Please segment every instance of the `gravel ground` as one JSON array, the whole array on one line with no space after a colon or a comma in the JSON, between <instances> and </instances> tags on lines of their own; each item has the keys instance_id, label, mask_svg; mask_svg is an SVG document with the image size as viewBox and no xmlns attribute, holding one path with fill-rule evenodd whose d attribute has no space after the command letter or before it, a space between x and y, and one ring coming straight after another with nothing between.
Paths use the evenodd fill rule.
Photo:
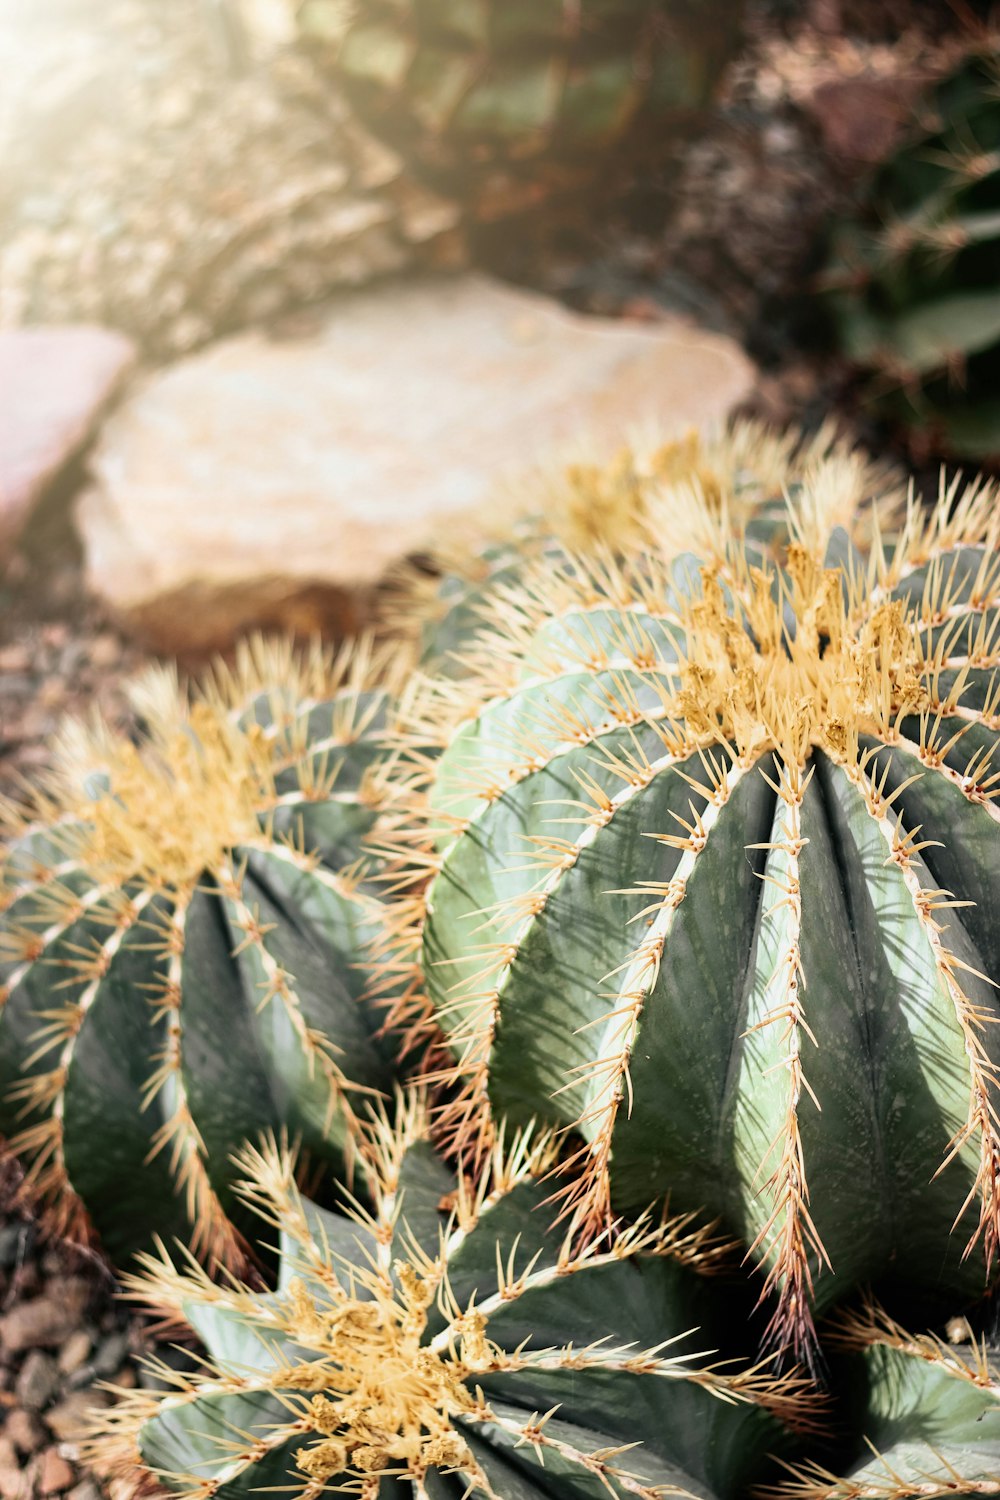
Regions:
<instances>
[{"instance_id":1,"label":"gravel ground","mask_svg":"<svg viewBox=\"0 0 1000 1500\"><path fill-rule=\"evenodd\" d=\"M76 1439L94 1411L112 1400L103 1383L131 1389L139 1378L135 1358L147 1345L142 1325L113 1300L113 1281L107 1269L94 1257L62 1244L46 1243L31 1218L10 1207L0 1218L0 1500L32 1500L36 1497L66 1496L70 1500L128 1500L135 1487L117 1481L105 1488L76 1461ZM19 1178L15 1165L0 1163L0 1206L11 1199Z\"/></svg>"}]
</instances>

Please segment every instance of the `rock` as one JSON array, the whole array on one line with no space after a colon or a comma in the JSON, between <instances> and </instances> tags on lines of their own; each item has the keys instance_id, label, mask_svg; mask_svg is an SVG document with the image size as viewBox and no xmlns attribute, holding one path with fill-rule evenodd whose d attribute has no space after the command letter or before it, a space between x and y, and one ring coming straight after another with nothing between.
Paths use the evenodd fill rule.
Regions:
<instances>
[{"instance_id":1,"label":"rock","mask_svg":"<svg viewBox=\"0 0 1000 1500\"><path fill-rule=\"evenodd\" d=\"M0 1319L0 1345L10 1354L34 1348L54 1348L62 1344L75 1329L82 1309L89 1297L89 1288L83 1279L68 1277L51 1284L44 1294L16 1305Z\"/></svg>"},{"instance_id":2,"label":"rock","mask_svg":"<svg viewBox=\"0 0 1000 1500\"><path fill-rule=\"evenodd\" d=\"M802 103L817 124L826 150L837 159L851 163L877 164L886 158L914 118L914 103L927 80L911 76L849 77L824 81Z\"/></svg>"},{"instance_id":3,"label":"rock","mask_svg":"<svg viewBox=\"0 0 1000 1500\"><path fill-rule=\"evenodd\" d=\"M3 1429L4 1435L20 1453L27 1455L36 1452L45 1442L45 1431L37 1416L32 1412L24 1409L16 1408L9 1413Z\"/></svg>"},{"instance_id":4,"label":"rock","mask_svg":"<svg viewBox=\"0 0 1000 1500\"><path fill-rule=\"evenodd\" d=\"M72 1485L76 1477L75 1471L69 1462L63 1458L56 1448L48 1448L42 1456L38 1477L38 1490L40 1495L47 1496L64 1492Z\"/></svg>"},{"instance_id":5,"label":"rock","mask_svg":"<svg viewBox=\"0 0 1000 1500\"><path fill-rule=\"evenodd\" d=\"M18 1375L15 1388L16 1394L21 1406L31 1411L42 1411L55 1394L60 1384L60 1371L56 1361L38 1349L34 1349L28 1355Z\"/></svg>"},{"instance_id":6,"label":"rock","mask_svg":"<svg viewBox=\"0 0 1000 1500\"><path fill-rule=\"evenodd\" d=\"M68 1442L81 1437L91 1422L95 1410L103 1408L110 1404L110 1396L103 1390L88 1388L70 1394L46 1412L45 1421L53 1435L59 1442Z\"/></svg>"},{"instance_id":7,"label":"rock","mask_svg":"<svg viewBox=\"0 0 1000 1500\"><path fill-rule=\"evenodd\" d=\"M91 1334L86 1329L79 1329L72 1333L60 1349L58 1357L58 1369L64 1375L70 1375L84 1365L90 1353L92 1342Z\"/></svg>"},{"instance_id":8,"label":"rock","mask_svg":"<svg viewBox=\"0 0 1000 1500\"><path fill-rule=\"evenodd\" d=\"M0 1268L7 1270L13 1269L29 1255L34 1244L35 1234L34 1226L29 1222L15 1222L0 1225ZM21 656L19 647L13 646L5 650L4 659L0 661L0 671L15 673L25 670L30 664L30 657L25 661L26 653Z\"/></svg>"},{"instance_id":9,"label":"rock","mask_svg":"<svg viewBox=\"0 0 1000 1500\"><path fill-rule=\"evenodd\" d=\"M0 1500L30 1500L29 1480L19 1467L12 1468L2 1467L0 1471Z\"/></svg>"},{"instance_id":10,"label":"rock","mask_svg":"<svg viewBox=\"0 0 1000 1500\"><path fill-rule=\"evenodd\" d=\"M117 1331L104 1339L97 1350L91 1362L95 1374L102 1376L110 1376L119 1368L129 1353L129 1336L127 1331Z\"/></svg>"},{"instance_id":11,"label":"rock","mask_svg":"<svg viewBox=\"0 0 1000 1500\"><path fill-rule=\"evenodd\" d=\"M95 1482L90 1479L85 1479L69 1491L67 1500L101 1500L101 1494Z\"/></svg>"},{"instance_id":12,"label":"rock","mask_svg":"<svg viewBox=\"0 0 1000 1500\"><path fill-rule=\"evenodd\" d=\"M4 560L47 486L92 434L98 418L135 359L135 349L127 338L99 327L69 326L0 331L0 563Z\"/></svg>"},{"instance_id":13,"label":"rock","mask_svg":"<svg viewBox=\"0 0 1000 1500\"><path fill-rule=\"evenodd\" d=\"M616 448L628 431L655 424L664 430L719 424L752 387L754 369L737 344L679 321L641 327L572 313L539 296L478 276L402 283L339 298L311 334L274 340L257 333L229 339L148 378L107 422L92 463L96 486L78 506L90 583L137 633L161 650L195 652L223 644L252 623L307 629L354 624L359 595L397 559L435 539L458 517L484 507L499 482L559 452Z\"/></svg>"}]
</instances>

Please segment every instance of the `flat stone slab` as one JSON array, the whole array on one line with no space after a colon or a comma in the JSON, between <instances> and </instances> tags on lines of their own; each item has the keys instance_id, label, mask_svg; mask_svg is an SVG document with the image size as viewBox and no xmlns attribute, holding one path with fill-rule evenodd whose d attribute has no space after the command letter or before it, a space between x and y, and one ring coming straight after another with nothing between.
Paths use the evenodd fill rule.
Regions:
<instances>
[{"instance_id":1,"label":"flat stone slab","mask_svg":"<svg viewBox=\"0 0 1000 1500\"><path fill-rule=\"evenodd\" d=\"M6 558L38 502L57 475L92 435L100 416L136 358L135 346L124 336L99 327L81 325L0 331L0 564Z\"/></svg>"},{"instance_id":2,"label":"flat stone slab","mask_svg":"<svg viewBox=\"0 0 1000 1500\"><path fill-rule=\"evenodd\" d=\"M94 487L78 511L91 584L151 645L184 652L215 647L251 624L331 629L353 624L351 603L398 559L445 536L454 520L488 506L499 484L564 452L610 452L631 432L654 426L664 432L721 423L751 388L755 369L736 343L678 322L641 326L577 315L548 300L477 275L387 285L339 298L307 335L277 342L257 333L229 339L160 372L140 384L108 422L93 458Z\"/></svg>"}]
</instances>

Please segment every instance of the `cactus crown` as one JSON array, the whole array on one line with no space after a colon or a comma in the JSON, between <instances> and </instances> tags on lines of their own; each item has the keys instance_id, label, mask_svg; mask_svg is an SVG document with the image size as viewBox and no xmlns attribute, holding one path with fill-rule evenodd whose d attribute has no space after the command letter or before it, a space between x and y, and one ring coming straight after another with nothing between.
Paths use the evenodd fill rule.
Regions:
<instances>
[{"instance_id":1,"label":"cactus crown","mask_svg":"<svg viewBox=\"0 0 1000 1500\"><path fill-rule=\"evenodd\" d=\"M442 545L433 558L441 578L405 567L391 596L387 622L398 637L416 641L426 667L446 672L459 649L463 655L452 675L466 675L469 643L499 604L531 579L533 567L544 558L550 571L572 570L574 558L605 559L647 548L662 557L691 552L704 559L717 556L734 528L752 527L756 541L766 549L786 536L785 495L803 496L809 510L798 521L814 537L842 526L859 544L869 540L876 516L884 525L900 512L903 500L893 474L838 438L830 425L808 438L794 431L779 433L753 421L740 421L716 435L693 431L680 438L622 449L605 462L584 458L540 473L498 495L490 531L479 527ZM494 622L501 636L509 622L510 612Z\"/></svg>"},{"instance_id":2,"label":"cactus crown","mask_svg":"<svg viewBox=\"0 0 1000 1500\"><path fill-rule=\"evenodd\" d=\"M212 1358L192 1376L172 1375L169 1395L133 1392L104 1416L90 1452L104 1466L134 1474L138 1462L191 1500L241 1495L277 1480L306 1500L329 1486L374 1498L383 1481L410 1480L417 1495L433 1491L439 1475L455 1474L465 1492L499 1495L496 1449L526 1442L541 1462L650 1499L660 1491L618 1461L618 1447L594 1448L593 1434L575 1433L570 1410L582 1404L591 1373L605 1380L650 1379L661 1388L674 1381L730 1403L785 1419L808 1420L811 1408L800 1381L755 1370L714 1369L679 1330L654 1349L617 1345L609 1328L591 1344L549 1344L544 1331L558 1324L563 1286L578 1278L582 1296L590 1276L667 1256L677 1269L712 1264L717 1249L686 1221L641 1225L580 1252L567 1241L547 1236L533 1211L542 1200L537 1183L553 1160L552 1140L529 1129L505 1140L501 1131L475 1184L452 1176L429 1148L424 1100L413 1093L399 1108L394 1128L381 1117L362 1143L373 1206L331 1215L302 1199L295 1185L290 1156L273 1144L242 1152L245 1197L280 1232L281 1266L278 1291L262 1294L235 1282L220 1287L192 1260L179 1270L164 1256L147 1259L145 1273L129 1281L130 1295L187 1320L207 1342ZM521 1376L532 1402L537 1380L567 1390L566 1421L513 1405ZM533 1333L531 1306L543 1332ZM759 1431L777 1434L766 1418Z\"/></svg>"},{"instance_id":3,"label":"cactus crown","mask_svg":"<svg viewBox=\"0 0 1000 1500\"><path fill-rule=\"evenodd\" d=\"M140 881L144 886L176 891L190 886L228 850L261 832L289 787L278 785L292 774L301 797L319 802L332 792L339 772L338 753L362 735L377 706L356 696L376 674L370 648L333 655L318 648L301 655L288 644L257 639L242 647L231 671L220 665L190 702L171 668L155 668L132 687L131 703L145 730L143 745L100 722L67 725L56 748L54 767L27 807L7 807L5 819L14 841L44 823L48 836L71 862L84 866L108 889ZM324 740L311 737L304 707L334 700ZM363 802L377 798L369 778L357 792ZM16 848L8 857L17 866Z\"/></svg>"}]
</instances>

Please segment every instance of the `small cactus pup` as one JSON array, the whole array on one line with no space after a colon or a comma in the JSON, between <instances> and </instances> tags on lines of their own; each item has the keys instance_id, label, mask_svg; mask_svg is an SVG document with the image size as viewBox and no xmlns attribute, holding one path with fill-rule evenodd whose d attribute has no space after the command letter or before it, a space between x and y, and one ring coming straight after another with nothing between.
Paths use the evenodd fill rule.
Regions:
<instances>
[{"instance_id":1,"label":"small cactus pup","mask_svg":"<svg viewBox=\"0 0 1000 1500\"><path fill-rule=\"evenodd\" d=\"M442 750L402 817L399 862L431 874L421 901L401 910L386 962L420 952L425 992L412 980L407 1021L449 1041L443 1082L460 1091L447 1113L457 1146L474 1151L490 1136L492 1113L576 1134L581 1174L566 1187L565 1210L600 1223L668 1194L672 1210L704 1210L744 1242L773 1309L770 1339L809 1358L816 1309L885 1274L913 1294L956 1298L982 1295L1000 1232L1000 804L1000 515L995 487L953 485L929 513L912 504L896 540L860 552L828 524L822 483L788 500L789 545L779 563L731 537L699 573L651 543L617 559L542 562L469 655L469 679L432 682L408 732Z\"/></svg>"},{"instance_id":2,"label":"small cactus pup","mask_svg":"<svg viewBox=\"0 0 1000 1500\"><path fill-rule=\"evenodd\" d=\"M912 1336L876 1307L843 1321L837 1339L864 1360L867 1404L862 1427L865 1446L847 1472L838 1475L814 1464L792 1469L793 1478L771 1493L784 1500L915 1500L919 1497L995 1495L1000 1489L1000 1373L986 1344L952 1347L929 1335Z\"/></svg>"},{"instance_id":3,"label":"small cactus pup","mask_svg":"<svg viewBox=\"0 0 1000 1500\"><path fill-rule=\"evenodd\" d=\"M288 1156L271 1148L243 1153L247 1197L281 1236L278 1289L261 1293L234 1281L218 1286L192 1260L177 1270L169 1259L149 1260L129 1290L144 1303L185 1320L205 1343L209 1356L192 1375L164 1375L168 1392L134 1391L102 1416L88 1454L105 1470L148 1471L185 1500L230 1500L275 1488L304 1500L337 1491L367 1496L514 1497L632 1495L651 1500L667 1492L707 1499L735 1496L760 1474L764 1455L788 1442L783 1422L812 1420L815 1406L799 1377L777 1377L765 1367L715 1366L701 1334L690 1331L710 1302L696 1267L716 1253L685 1221L645 1227L580 1251L547 1227L541 1175L551 1163L551 1143L529 1131L496 1142L475 1187L454 1175L429 1145L423 1103L411 1096L392 1130L382 1121L366 1150L372 1210L321 1211L298 1194Z\"/></svg>"},{"instance_id":4,"label":"small cactus pup","mask_svg":"<svg viewBox=\"0 0 1000 1500\"><path fill-rule=\"evenodd\" d=\"M496 497L489 534L470 530L440 548L420 571L406 564L399 578L386 625L415 646L424 670L462 678L467 670L464 654L489 616L541 557L614 555L647 543L703 558L716 552L726 525L740 528L753 545L766 552L787 543L785 496L807 489L821 497L827 523L862 544L869 537L874 510L887 514L902 505L895 475L840 439L831 425L809 436L797 430L776 431L757 421L739 420L717 433L692 430L679 437L625 446L609 458L586 457L544 469L527 482L521 480Z\"/></svg>"},{"instance_id":5,"label":"small cactus pup","mask_svg":"<svg viewBox=\"0 0 1000 1500\"><path fill-rule=\"evenodd\" d=\"M457 4L449 0L296 0L300 34L324 59L360 117L434 182L457 192L486 218L533 203L546 191L587 183L608 166L608 153L626 142L657 140L668 126L703 109L740 40L743 0L582 0L570 6L563 0L478 0Z\"/></svg>"},{"instance_id":6,"label":"small cactus pup","mask_svg":"<svg viewBox=\"0 0 1000 1500\"><path fill-rule=\"evenodd\" d=\"M96 1233L112 1260L121 1261L156 1234L183 1234L208 1261L234 1262L241 1255L229 1188L231 1152L265 1128L288 1129L309 1152L345 1171L351 1166L350 1116L393 1082L387 1047L378 1035L383 1013L367 1004L366 945L380 924L380 902L366 875L360 844L378 814L380 762L393 709L383 669L363 647L337 656L256 642L189 696L166 671L139 684L134 701L143 727L138 742L100 725L68 733L47 781L23 806L8 809L0 932L0 1128L26 1163L28 1187L47 1205L55 1228L79 1238Z\"/></svg>"},{"instance_id":7,"label":"small cactus pup","mask_svg":"<svg viewBox=\"0 0 1000 1500\"><path fill-rule=\"evenodd\" d=\"M847 355L869 373L867 391L874 409L907 432L917 456L950 453L980 462L1000 457L1000 34L989 47L969 57L925 100L904 147L877 172L856 220L837 226L827 278L842 344Z\"/></svg>"}]
</instances>

